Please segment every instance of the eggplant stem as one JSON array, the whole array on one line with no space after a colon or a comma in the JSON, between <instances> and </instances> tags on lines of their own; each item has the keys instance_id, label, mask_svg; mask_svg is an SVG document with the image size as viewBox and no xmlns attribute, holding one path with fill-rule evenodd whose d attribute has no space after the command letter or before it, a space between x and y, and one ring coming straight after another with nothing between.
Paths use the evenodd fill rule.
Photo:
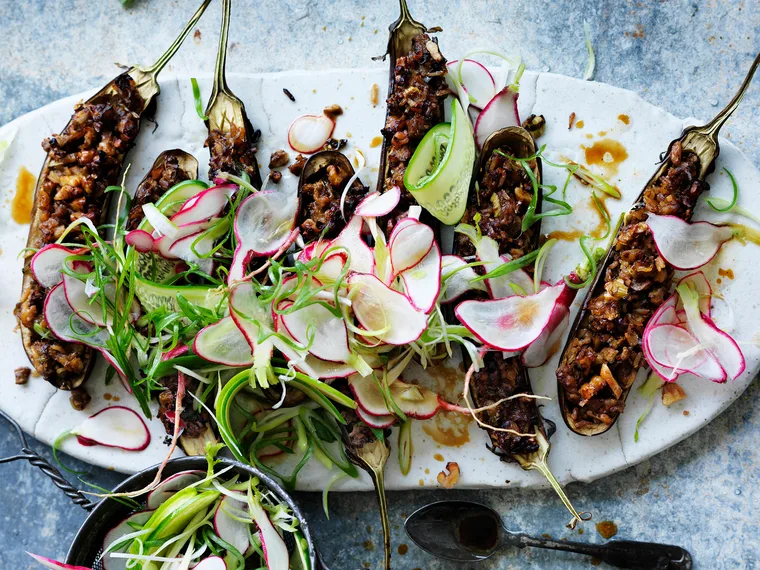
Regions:
<instances>
[{"instance_id":1,"label":"eggplant stem","mask_svg":"<svg viewBox=\"0 0 760 570\"><path fill-rule=\"evenodd\" d=\"M391 570L391 534L388 511L387 500L384 483L384 474L383 469L370 469L369 473L374 485L378 502L381 520L383 535L384 557L384 566L385 570Z\"/></svg>"},{"instance_id":2,"label":"eggplant stem","mask_svg":"<svg viewBox=\"0 0 760 570\"><path fill-rule=\"evenodd\" d=\"M227 93L228 89L226 82L226 73L225 75L228 37L231 15L231 0L223 0L222 5L222 24L220 34L219 44L215 67L213 91L209 101L213 101L219 92Z\"/></svg>"},{"instance_id":3,"label":"eggplant stem","mask_svg":"<svg viewBox=\"0 0 760 570\"><path fill-rule=\"evenodd\" d=\"M591 520L591 513L585 512L578 513L570 501L561 485L554 476L547 464L547 458L549 450L549 442L541 431L536 427L536 439L539 444L539 451L526 455L516 455L514 456L522 468L527 471L534 470L538 471L545 477L564 505L573 517L567 526L570 529L575 529L576 523Z\"/></svg>"},{"instance_id":4,"label":"eggplant stem","mask_svg":"<svg viewBox=\"0 0 760 570\"><path fill-rule=\"evenodd\" d=\"M718 132L723 125L737 108L744 96L751 82L756 71L760 65L760 52L755 58L739 89L732 99L720 113L711 121L706 126L699 128L706 136L717 137Z\"/></svg>"}]
</instances>

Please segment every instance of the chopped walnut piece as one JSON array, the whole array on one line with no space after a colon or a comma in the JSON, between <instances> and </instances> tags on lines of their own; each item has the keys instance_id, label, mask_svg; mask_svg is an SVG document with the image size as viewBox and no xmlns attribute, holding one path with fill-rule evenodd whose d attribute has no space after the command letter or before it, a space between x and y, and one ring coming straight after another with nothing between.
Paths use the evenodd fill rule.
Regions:
<instances>
[{"instance_id":1,"label":"chopped walnut piece","mask_svg":"<svg viewBox=\"0 0 760 570\"><path fill-rule=\"evenodd\" d=\"M84 410L91 401L91 397L88 393L85 388L79 386L78 388L71 390L70 403L73 409L80 411Z\"/></svg>"},{"instance_id":2,"label":"chopped walnut piece","mask_svg":"<svg viewBox=\"0 0 760 570\"><path fill-rule=\"evenodd\" d=\"M623 391L621 387L617 381L614 377L607 363L602 364L600 374L602 378L612 391L616 398L620 399L622 395Z\"/></svg>"},{"instance_id":3,"label":"chopped walnut piece","mask_svg":"<svg viewBox=\"0 0 760 570\"><path fill-rule=\"evenodd\" d=\"M537 139L543 135L545 130L546 125L546 121L544 115L538 115L532 114L522 123L522 127L529 131L533 137Z\"/></svg>"},{"instance_id":4,"label":"chopped walnut piece","mask_svg":"<svg viewBox=\"0 0 760 570\"><path fill-rule=\"evenodd\" d=\"M269 175L270 179L273 183L278 184L282 178L282 173L278 171L271 171Z\"/></svg>"},{"instance_id":5,"label":"chopped walnut piece","mask_svg":"<svg viewBox=\"0 0 760 570\"><path fill-rule=\"evenodd\" d=\"M431 56L435 61L441 61L443 58L439 50L437 43L432 40L428 40L425 45L426 49L427 49Z\"/></svg>"},{"instance_id":6,"label":"chopped walnut piece","mask_svg":"<svg viewBox=\"0 0 760 570\"><path fill-rule=\"evenodd\" d=\"M452 489L458 482L460 475L460 470L457 462L448 462L446 466L446 470L439 473L437 477L437 481L443 488Z\"/></svg>"},{"instance_id":7,"label":"chopped walnut piece","mask_svg":"<svg viewBox=\"0 0 760 570\"><path fill-rule=\"evenodd\" d=\"M32 370L28 367L20 367L15 369L15 383L18 385L23 385L28 383L29 377Z\"/></svg>"},{"instance_id":8,"label":"chopped walnut piece","mask_svg":"<svg viewBox=\"0 0 760 570\"><path fill-rule=\"evenodd\" d=\"M307 160L305 157L299 154L294 161L288 168L292 174L299 177Z\"/></svg>"},{"instance_id":9,"label":"chopped walnut piece","mask_svg":"<svg viewBox=\"0 0 760 570\"><path fill-rule=\"evenodd\" d=\"M379 92L379 88L377 84L375 83L374 82L370 90L370 100L374 108L378 103Z\"/></svg>"},{"instance_id":10,"label":"chopped walnut piece","mask_svg":"<svg viewBox=\"0 0 760 570\"><path fill-rule=\"evenodd\" d=\"M685 398L686 394L680 386L674 382L668 382L663 385L662 390L662 402L665 406L669 406Z\"/></svg>"},{"instance_id":11,"label":"chopped walnut piece","mask_svg":"<svg viewBox=\"0 0 760 570\"><path fill-rule=\"evenodd\" d=\"M343 110L340 105L333 104L324 108L323 112L326 116L334 121L337 117L343 114Z\"/></svg>"},{"instance_id":12,"label":"chopped walnut piece","mask_svg":"<svg viewBox=\"0 0 760 570\"><path fill-rule=\"evenodd\" d=\"M271 154L269 164L269 169L279 168L287 165L289 161L289 156L287 152L281 149L278 149Z\"/></svg>"},{"instance_id":13,"label":"chopped walnut piece","mask_svg":"<svg viewBox=\"0 0 760 570\"><path fill-rule=\"evenodd\" d=\"M572 112L569 117L568 124L568 130L572 129L573 126L575 122L576 117L576 113L574 112Z\"/></svg>"}]
</instances>

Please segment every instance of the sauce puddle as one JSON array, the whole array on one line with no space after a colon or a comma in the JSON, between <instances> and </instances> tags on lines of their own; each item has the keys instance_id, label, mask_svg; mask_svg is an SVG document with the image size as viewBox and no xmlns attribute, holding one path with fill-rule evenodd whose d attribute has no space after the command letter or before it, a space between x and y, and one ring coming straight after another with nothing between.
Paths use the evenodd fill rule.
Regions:
<instances>
[{"instance_id":1,"label":"sauce puddle","mask_svg":"<svg viewBox=\"0 0 760 570\"><path fill-rule=\"evenodd\" d=\"M600 166L611 174L616 174L618 170L618 166L628 158L628 154L626 148L618 141L611 139L602 139L587 147L582 145L585 155L586 164L592 164Z\"/></svg>"},{"instance_id":2,"label":"sauce puddle","mask_svg":"<svg viewBox=\"0 0 760 570\"><path fill-rule=\"evenodd\" d=\"M36 183L36 177L24 167L20 167L16 183L16 190L11 205L11 215L13 220L19 224L29 224L31 219L34 191Z\"/></svg>"}]
</instances>

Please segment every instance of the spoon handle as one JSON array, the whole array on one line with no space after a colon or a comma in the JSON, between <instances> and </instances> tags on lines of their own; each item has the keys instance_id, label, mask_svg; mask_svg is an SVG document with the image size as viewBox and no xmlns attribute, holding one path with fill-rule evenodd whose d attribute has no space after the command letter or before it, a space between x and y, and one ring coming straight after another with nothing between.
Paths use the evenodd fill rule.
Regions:
<instances>
[{"instance_id":1,"label":"spoon handle","mask_svg":"<svg viewBox=\"0 0 760 570\"><path fill-rule=\"evenodd\" d=\"M518 535L521 546L528 546L547 549L574 552L596 557L613 566L635 570L692 570L692 558L688 551L678 546L655 543L618 540L608 542L604 544L594 544L536 538L523 535Z\"/></svg>"}]
</instances>

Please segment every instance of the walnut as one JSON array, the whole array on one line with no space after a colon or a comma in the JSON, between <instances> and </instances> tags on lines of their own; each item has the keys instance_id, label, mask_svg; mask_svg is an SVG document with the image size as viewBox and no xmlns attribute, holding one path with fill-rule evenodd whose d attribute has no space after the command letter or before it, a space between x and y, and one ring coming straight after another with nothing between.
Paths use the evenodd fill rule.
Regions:
<instances>
[{"instance_id":1,"label":"walnut","mask_svg":"<svg viewBox=\"0 0 760 570\"><path fill-rule=\"evenodd\" d=\"M460 475L460 470L457 462L448 462L445 470L440 472L437 477L437 481L443 488L452 489L458 482Z\"/></svg>"},{"instance_id":2,"label":"walnut","mask_svg":"<svg viewBox=\"0 0 760 570\"><path fill-rule=\"evenodd\" d=\"M669 406L679 401L684 399L686 395L683 389L679 385L674 382L664 383L662 390L662 402L665 406Z\"/></svg>"},{"instance_id":3,"label":"walnut","mask_svg":"<svg viewBox=\"0 0 760 570\"><path fill-rule=\"evenodd\" d=\"M289 156L287 152L281 149L280 149L273 152L270 157L269 165L269 169L279 168L287 165L289 161Z\"/></svg>"},{"instance_id":4,"label":"walnut","mask_svg":"<svg viewBox=\"0 0 760 570\"><path fill-rule=\"evenodd\" d=\"M340 106L336 104L332 104L324 108L323 112L326 116L334 121L337 117L343 114L343 110Z\"/></svg>"}]
</instances>

